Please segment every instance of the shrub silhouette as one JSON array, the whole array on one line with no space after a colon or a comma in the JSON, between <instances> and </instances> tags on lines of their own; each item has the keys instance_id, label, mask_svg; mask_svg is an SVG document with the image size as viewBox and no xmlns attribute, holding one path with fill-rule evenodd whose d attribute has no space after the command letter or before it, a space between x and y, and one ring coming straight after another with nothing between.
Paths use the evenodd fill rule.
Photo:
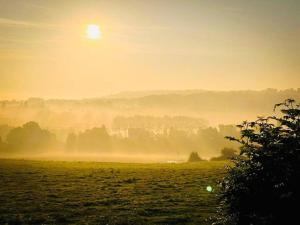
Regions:
<instances>
[{"instance_id":1,"label":"shrub silhouette","mask_svg":"<svg viewBox=\"0 0 300 225\"><path fill-rule=\"evenodd\" d=\"M211 161L226 160L231 159L236 156L237 152L235 149L231 148L226 148L226 147L222 149L221 152L221 156L217 157L215 157L211 158Z\"/></svg>"},{"instance_id":2,"label":"shrub silhouette","mask_svg":"<svg viewBox=\"0 0 300 225\"><path fill-rule=\"evenodd\" d=\"M235 166L229 168L227 174L221 184L219 216L214 224L297 224L299 217L299 211L298 204L300 200L299 196L300 192L300 107L294 100L288 99L285 102L275 105L274 110L279 106L281 112L280 116L272 116L264 118L259 118L254 122L244 122L238 126L241 130L241 138L227 137L242 144L240 157L236 157L233 161Z\"/></svg>"},{"instance_id":3,"label":"shrub silhouette","mask_svg":"<svg viewBox=\"0 0 300 225\"><path fill-rule=\"evenodd\" d=\"M198 162L203 160L199 157L199 156L197 152L192 152L189 157L188 162Z\"/></svg>"}]
</instances>

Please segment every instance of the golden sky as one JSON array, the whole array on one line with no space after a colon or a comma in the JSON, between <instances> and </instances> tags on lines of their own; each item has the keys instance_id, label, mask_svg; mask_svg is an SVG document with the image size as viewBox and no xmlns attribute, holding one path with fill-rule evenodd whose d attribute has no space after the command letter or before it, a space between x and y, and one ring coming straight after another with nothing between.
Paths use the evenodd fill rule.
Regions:
<instances>
[{"instance_id":1,"label":"golden sky","mask_svg":"<svg viewBox=\"0 0 300 225\"><path fill-rule=\"evenodd\" d=\"M30 97L57 98L81 98L96 97L121 91L169 89L195 89L228 90L276 88L280 89L300 87L300 0L226 0L222 1L212 0L105 0L0 0L0 99L22 99ZM102 38L93 40L87 38L86 29L92 24L99 26Z\"/></svg>"}]
</instances>

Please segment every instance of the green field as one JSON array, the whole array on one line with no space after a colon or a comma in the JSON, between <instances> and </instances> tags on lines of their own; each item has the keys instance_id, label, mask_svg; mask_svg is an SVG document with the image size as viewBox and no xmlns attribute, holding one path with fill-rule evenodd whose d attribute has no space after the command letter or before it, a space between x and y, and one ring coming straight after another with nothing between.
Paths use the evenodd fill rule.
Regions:
<instances>
[{"instance_id":1,"label":"green field","mask_svg":"<svg viewBox=\"0 0 300 225\"><path fill-rule=\"evenodd\" d=\"M210 224L206 219L215 214L217 204L215 192L207 192L205 188L209 185L215 188L224 171L224 162L203 162L192 164L136 164L77 162L57 162L14 160L0 160L0 224L126 224L130 225L143 224Z\"/></svg>"}]
</instances>

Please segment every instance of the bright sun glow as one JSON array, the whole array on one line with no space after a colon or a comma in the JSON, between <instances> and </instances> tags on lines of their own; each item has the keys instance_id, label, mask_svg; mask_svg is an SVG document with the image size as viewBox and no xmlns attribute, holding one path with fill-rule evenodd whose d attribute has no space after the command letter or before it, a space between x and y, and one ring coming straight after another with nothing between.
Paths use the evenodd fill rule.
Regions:
<instances>
[{"instance_id":1,"label":"bright sun glow","mask_svg":"<svg viewBox=\"0 0 300 225\"><path fill-rule=\"evenodd\" d=\"M99 26L94 24L91 24L87 26L86 33L88 39L97 40L95 39L100 39L101 37L101 32Z\"/></svg>"}]
</instances>

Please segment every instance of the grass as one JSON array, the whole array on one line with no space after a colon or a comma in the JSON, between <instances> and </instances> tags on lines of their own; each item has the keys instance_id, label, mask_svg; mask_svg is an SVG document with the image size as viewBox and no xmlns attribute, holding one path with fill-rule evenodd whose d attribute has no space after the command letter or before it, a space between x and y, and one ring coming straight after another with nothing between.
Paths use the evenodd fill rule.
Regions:
<instances>
[{"instance_id":1,"label":"grass","mask_svg":"<svg viewBox=\"0 0 300 225\"><path fill-rule=\"evenodd\" d=\"M112 163L36 161L14 160L0 160L0 224L107 224L111 225L118 224L122 225L155 224L211 224L206 220L215 214L217 204L215 192L207 192L205 188L209 185L215 188L224 171L224 162L203 162L192 164L134 164Z\"/></svg>"}]
</instances>

